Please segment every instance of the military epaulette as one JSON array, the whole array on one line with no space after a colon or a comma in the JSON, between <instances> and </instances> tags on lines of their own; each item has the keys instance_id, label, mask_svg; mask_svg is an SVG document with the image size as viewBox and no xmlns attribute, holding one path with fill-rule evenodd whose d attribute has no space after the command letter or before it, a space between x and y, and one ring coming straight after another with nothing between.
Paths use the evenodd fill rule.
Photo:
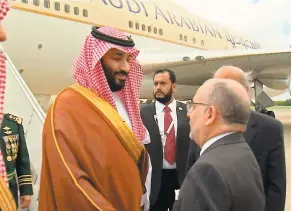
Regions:
<instances>
[{"instance_id":1,"label":"military epaulette","mask_svg":"<svg viewBox=\"0 0 292 211\"><path fill-rule=\"evenodd\" d=\"M19 117L15 116L11 114L5 114L6 117L10 120L12 120L19 124L22 124L22 121L23 119Z\"/></svg>"}]
</instances>

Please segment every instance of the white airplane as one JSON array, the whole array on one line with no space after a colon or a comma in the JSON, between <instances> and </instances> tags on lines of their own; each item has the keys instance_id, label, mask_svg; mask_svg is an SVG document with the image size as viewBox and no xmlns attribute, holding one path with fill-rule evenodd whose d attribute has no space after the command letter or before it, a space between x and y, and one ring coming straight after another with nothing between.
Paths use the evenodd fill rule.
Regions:
<instances>
[{"instance_id":1,"label":"white airplane","mask_svg":"<svg viewBox=\"0 0 292 211\"><path fill-rule=\"evenodd\" d=\"M8 39L3 45L5 50L21 73L28 86L36 96L49 96L56 95L60 90L74 82L71 69L73 61L78 54L86 36L90 33L92 26L112 26L130 34L141 52L138 58L144 67L144 77L141 98L152 99L152 78L154 71L160 68L168 68L176 72L178 88L176 95L176 99L188 99L192 98L197 88L217 70L221 65L236 65L246 71L252 71L254 77L255 99L259 108L269 107L272 102L265 92L270 96L275 96L287 91L290 82L291 62L290 58L291 54L290 49L276 52L271 50L273 46L267 45L237 34L230 30L191 14L179 6L169 1L111 0L12 0L12 9L4 23L5 28L8 34Z\"/></svg>"}]
</instances>

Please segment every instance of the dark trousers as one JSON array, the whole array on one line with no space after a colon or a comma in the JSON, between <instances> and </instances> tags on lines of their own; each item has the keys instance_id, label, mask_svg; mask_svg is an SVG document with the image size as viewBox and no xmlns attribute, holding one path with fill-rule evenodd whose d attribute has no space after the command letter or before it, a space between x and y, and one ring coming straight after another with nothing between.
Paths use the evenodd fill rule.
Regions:
<instances>
[{"instance_id":1,"label":"dark trousers","mask_svg":"<svg viewBox=\"0 0 292 211\"><path fill-rule=\"evenodd\" d=\"M150 206L150 211L165 211L172 210L173 204L175 200L175 190L180 188L179 187L179 183L178 182L176 169L163 169L162 172L161 184L160 189L157 200L154 205Z\"/></svg>"}]
</instances>

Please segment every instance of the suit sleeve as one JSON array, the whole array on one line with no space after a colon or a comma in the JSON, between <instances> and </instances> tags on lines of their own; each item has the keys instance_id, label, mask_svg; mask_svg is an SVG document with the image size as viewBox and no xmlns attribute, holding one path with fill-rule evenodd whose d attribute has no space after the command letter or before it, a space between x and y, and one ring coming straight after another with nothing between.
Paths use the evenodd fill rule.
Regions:
<instances>
[{"instance_id":1,"label":"suit sleeve","mask_svg":"<svg viewBox=\"0 0 292 211\"><path fill-rule=\"evenodd\" d=\"M283 127L280 122L277 127L273 127L274 141L273 148L269 151L268 160L268 169L266 191L266 211L284 211L285 207L286 189L286 177L285 154L284 144L283 131Z\"/></svg>"},{"instance_id":2,"label":"suit sleeve","mask_svg":"<svg viewBox=\"0 0 292 211\"><path fill-rule=\"evenodd\" d=\"M188 154L186 165L186 174L189 171L192 166L196 161L199 157L200 153L200 148L194 143L195 142L191 140L190 143Z\"/></svg>"},{"instance_id":3,"label":"suit sleeve","mask_svg":"<svg viewBox=\"0 0 292 211\"><path fill-rule=\"evenodd\" d=\"M192 167L187 175L182 187L180 191L179 199L175 203L174 207L174 211L197 211L216 210L218 211L229 210L231 205L229 190L225 181L221 173L213 166L209 164L201 163Z\"/></svg>"},{"instance_id":4,"label":"suit sleeve","mask_svg":"<svg viewBox=\"0 0 292 211\"><path fill-rule=\"evenodd\" d=\"M29 195L33 195L32 181L32 177L30 167L30 161L25 138L24 133L23 125L21 123L19 126L19 146L18 153L16 161L16 169L17 173L20 196Z\"/></svg>"}]
</instances>

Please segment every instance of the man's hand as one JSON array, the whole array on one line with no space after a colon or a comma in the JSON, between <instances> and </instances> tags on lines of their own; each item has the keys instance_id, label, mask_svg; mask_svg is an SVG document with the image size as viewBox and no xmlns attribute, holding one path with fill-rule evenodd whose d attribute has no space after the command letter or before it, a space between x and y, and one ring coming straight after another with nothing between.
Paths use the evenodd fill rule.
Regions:
<instances>
[{"instance_id":1,"label":"man's hand","mask_svg":"<svg viewBox=\"0 0 292 211\"><path fill-rule=\"evenodd\" d=\"M28 208L30 204L32 197L29 195L23 195L25 196L21 196L20 199L20 203L22 210L24 208Z\"/></svg>"}]
</instances>

